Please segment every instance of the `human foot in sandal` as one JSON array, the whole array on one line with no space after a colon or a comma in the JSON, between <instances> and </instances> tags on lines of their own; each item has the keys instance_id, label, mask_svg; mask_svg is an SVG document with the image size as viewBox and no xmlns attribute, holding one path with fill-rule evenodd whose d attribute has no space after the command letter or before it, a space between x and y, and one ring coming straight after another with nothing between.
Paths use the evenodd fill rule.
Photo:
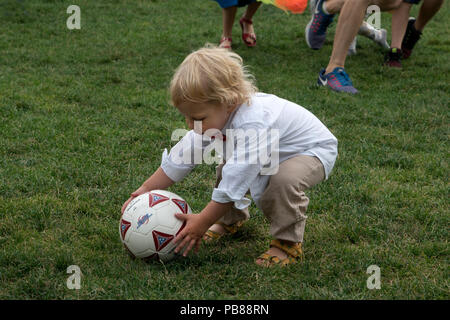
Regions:
<instances>
[{"instance_id":1,"label":"human foot in sandal","mask_svg":"<svg viewBox=\"0 0 450 320\"><path fill-rule=\"evenodd\" d=\"M219 47L221 48L230 49L231 49L232 43L232 39L231 37L227 37L223 36L220 41Z\"/></svg>"},{"instance_id":2,"label":"human foot in sandal","mask_svg":"<svg viewBox=\"0 0 450 320\"><path fill-rule=\"evenodd\" d=\"M262 254L257 258L256 263L261 266L270 267L274 265L279 265L284 266L290 264L296 263L302 260L303 255L302 248L302 244L293 242L276 240L272 240L268 251Z\"/></svg>"},{"instance_id":3,"label":"human foot in sandal","mask_svg":"<svg viewBox=\"0 0 450 320\"><path fill-rule=\"evenodd\" d=\"M239 228L243 225L244 221L239 221L235 223L230 225L227 225L221 222L218 222L212 225L203 237L204 242L208 242L212 240L216 240L227 234L232 234L236 233Z\"/></svg>"},{"instance_id":4,"label":"human foot in sandal","mask_svg":"<svg viewBox=\"0 0 450 320\"><path fill-rule=\"evenodd\" d=\"M244 42L248 47L252 47L256 46L256 36L254 32L252 20L247 19L243 17L239 20L239 21L242 31L242 38Z\"/></svg>"}]
</instances>

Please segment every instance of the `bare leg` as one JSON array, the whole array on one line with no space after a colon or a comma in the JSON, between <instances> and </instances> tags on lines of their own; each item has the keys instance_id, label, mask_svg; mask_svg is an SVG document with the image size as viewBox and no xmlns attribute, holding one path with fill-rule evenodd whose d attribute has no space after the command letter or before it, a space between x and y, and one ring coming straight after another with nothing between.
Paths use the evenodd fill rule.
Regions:
<instances>
[{"instance_id":1,"label":"bare leg","mask_svg":"<svg viewBox=\"0 0 450 320\"><path fill-rule=\"evenodd\" d=\"M236 14L237 10L237 9L238 8L236 6L225 8L222 9L222 13L223 31L220 43L220 47L229 48L231 47L231 43L230 39L232 38L232 29Z\"/></svg>"},{"instance_id":2,"label":"bare leg","mask_svg":"<svg viewBox=\"0 0 450 320\"><path fill-rule=\"evenodd\" d=\"M421 31L423 31L426 25L439 10L443 4L443 0L424 0L423 4L422 4L416 21L414 26L416 30Z\"/></svg>"},{"instance_id":3,"label":"bare leg","mask_svg":"<svg viewBox=\"0 0 450 320\"><path fill-rule=\"evenodd\" d=\"M369 5L374 4L378 5L382 11L394 9L400 5L401 1L397 0L346 0L341 10L336 30L333 46L332 54L328 65L326 69L325 74L332 72L337 67L344 67L348 49L355 36L356 36L365 16L366 10Z\"/></svg>"},{"instance_id":4,"label":"bare leg","mask_svg":"<svg viewBox=\"0 0 450 320\"><path fill-rule=\"evenodd\" d=\"M325 71L325 74L332 72L337 67L344 67L348 49L351 43L357 34L365 15L366 9L370 3L369 0L347 0L342 7L338 21L333 44L332 54L328 65Z\"/></svg>"},{"instance_id":5,"label":"bare leg","mask_svg":"<svg viewBox=\"0 0 450 320\"><path fill-rule=\"evenodd\" d=\"M325 9L328 13L329 14L334 14L339 13L344 4L346 0L329 0L325 2Z\"/></svg>"},{"instance_id":6,"label":"bare leg","mask_svg":"<svg viewBox=\"0 0 450 320\"><path fill-rule=\"evenodd\" d=\"M254 15L262 3L262 2L257 1L248 5L246 10L243 16L246 19L251 20Z\"/></svg>"},{"instance_id":7,"label":"bare leg","mask_svg":"<svg viewBox=\"0 0 450 320\"><path fill-rule=\"evenodd\" d=\"M396 48L401 49L402 42L406 29L409 17L409 14L412 4L404 2L402 2L400 6L393 12L392 16L392 20L391 31L392 35L391 48Z\"/></svg>"},{"instance_id":8,"label":"bare leg","mask_svg":"<svg viewBox=\"0 0 450 320\"><path fill-rule=\"evenodd\" d=\"M242 18L251 21L254 15L258 9L262 2L257 1L248 5L244 14ZM248 34L255 35L254 31L253 24L249 24L244 21L243 24L243 32ZM248 41L251 41L251 38L248 38ZM256 40L256 35L255 38Z\"/></svg>"}]
</instances>

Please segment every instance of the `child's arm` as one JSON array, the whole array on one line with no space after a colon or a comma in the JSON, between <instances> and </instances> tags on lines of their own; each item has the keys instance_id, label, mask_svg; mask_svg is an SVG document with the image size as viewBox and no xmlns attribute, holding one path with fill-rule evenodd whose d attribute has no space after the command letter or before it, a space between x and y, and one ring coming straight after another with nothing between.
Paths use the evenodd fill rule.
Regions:
<instances>
[{"instance_id":1,"label":"child's arm","mask_svg":"<svg viewBox=\"0 0 450 320\"><path fill-rule=\"evenodd\" d=\"M159 167L137 190L132 193L130 197L123 205L121 210L122 214L130 201L136 197L142 194L153 190L160 189L166 189L172 185L175 182L169 178L165 173L161 167Z\"/></svg>"},{"instance_id":2,"label":"child's arm","mask_svg":"<svg viewBox=\"0 0 450 320\"><path fill-rule=\"evenodd\" d=\"M223 203L216 202L212 200L208 204L199 214L174 214L178 219L186 221L186 225L182 231L177 236L173 241L178 244L175 251L177 253L184 249L183 256L187 256L188 252L195 246L195 251L197 252L200 246L204 234L208 229L212 225L228 212L233 207L233 202Z\"/></svg>"}]
</instances>

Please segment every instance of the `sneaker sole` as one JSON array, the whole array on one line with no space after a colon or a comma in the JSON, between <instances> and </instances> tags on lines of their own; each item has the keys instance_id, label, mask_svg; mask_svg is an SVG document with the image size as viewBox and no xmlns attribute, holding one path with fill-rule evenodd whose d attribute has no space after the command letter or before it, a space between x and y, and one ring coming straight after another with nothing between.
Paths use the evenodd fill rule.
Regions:
<instances>
[{"instance_id":1,"label":"sneaker sole","mask_svg":"<svg viewBox=\"0 0 450 320\"><path fill-rule=\"evenodd\" d=\"M314 16L307 25L305 29L305 39L308 46L310 48L314 50L317 50L321 48L313 48L309 40L309 30L311 26L311 25L313 22Z\"/></svg>"}]
</instances>

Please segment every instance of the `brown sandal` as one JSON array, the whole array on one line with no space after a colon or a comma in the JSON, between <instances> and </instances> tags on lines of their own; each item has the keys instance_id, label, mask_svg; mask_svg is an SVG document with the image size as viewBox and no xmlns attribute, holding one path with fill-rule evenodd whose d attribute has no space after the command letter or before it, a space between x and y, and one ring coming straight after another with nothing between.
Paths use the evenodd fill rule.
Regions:
<instances>
[{"instance_id":1,"label":"brown sandal","mask_svg":"<svg viewBox=\"0 0 450 320\"><path fill-rule=\"evenodd\" d=\"M270 267L274 265L287 266L285 265L301 262L303 259L302 243L299 243L291 245L285 243L275 239L270 242L270 247L275 247L281 250L287 254L287 258L281 260L279 257L271 255L267 253L263 253L257 258L266 261L262 266Z\"/></svg>"}]
</instances>

